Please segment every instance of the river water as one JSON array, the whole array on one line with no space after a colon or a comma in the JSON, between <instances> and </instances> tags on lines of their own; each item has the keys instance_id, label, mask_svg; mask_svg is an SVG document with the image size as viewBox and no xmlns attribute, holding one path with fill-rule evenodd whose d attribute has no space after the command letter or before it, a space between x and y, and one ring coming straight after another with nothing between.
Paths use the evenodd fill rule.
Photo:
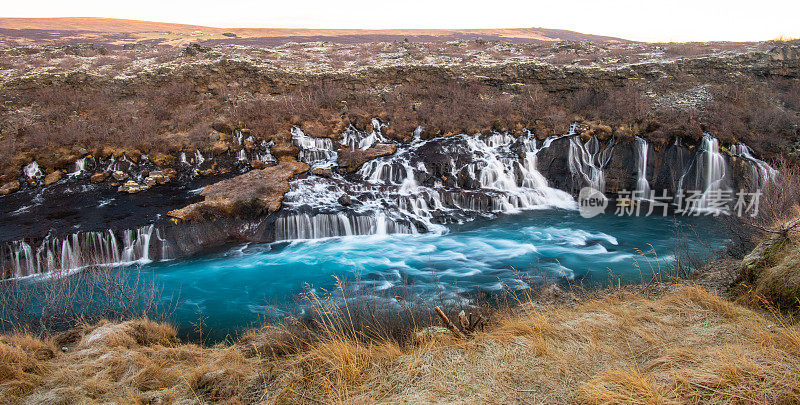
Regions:
<instances>
[{"instance_id":1,"label":"river water","mask_svg":"<svg viewBox=\"0 0 800 405\"><path fill-rule=\"evenodd\" d=\"M545 281L584 287L651 280L659 271L665 277L674 266L679 228L696 254L708 254L724 245L725 241L709 218L637 217L602 215L587 220L571 210L547 209L450 226L444 233L356 236L235 246L193 258L153 263L141 267L138 277L153 277L162 290L162 299L175 305L174 319L182 329L193 328L200 320L206 330L219 334L235 332L260 320L303 312L303 302L297 295L311 291L321 295L336 288L336 279L345 280L352 292L387 300L387 306L398 298L409 299L445 300L467 303L471 293L478 291L496 292L531 287Z\"/></svg>"}]
</instances>

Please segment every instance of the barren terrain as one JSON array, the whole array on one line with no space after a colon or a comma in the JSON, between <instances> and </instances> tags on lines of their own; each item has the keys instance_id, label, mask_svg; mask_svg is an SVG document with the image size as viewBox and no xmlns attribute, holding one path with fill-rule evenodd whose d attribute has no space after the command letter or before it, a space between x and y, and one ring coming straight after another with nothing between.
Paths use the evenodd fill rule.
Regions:
<instances>
[{"instance_id":1,"label":"barren terrain","mask_svg":"<svg viewBox=\"0 0 800 405\"><path fill-rule=\"evenodd\" d=\"M84 18L0 18L0 45L11 46L42 44L66 44L89 43L108 45L142 44L157 45L184 46L189 43L264 46L272 46L290 42L315 42L356 43L406 41L421 42L482 39L512 42L551 42L564 41L625 42L623 39L605 36L584 34L572 31L541 28L448 30L444 29L398 29L376 30L353 29L255 28L221 28L179 24L88 17Z\"/></svg>"}]
</instances>

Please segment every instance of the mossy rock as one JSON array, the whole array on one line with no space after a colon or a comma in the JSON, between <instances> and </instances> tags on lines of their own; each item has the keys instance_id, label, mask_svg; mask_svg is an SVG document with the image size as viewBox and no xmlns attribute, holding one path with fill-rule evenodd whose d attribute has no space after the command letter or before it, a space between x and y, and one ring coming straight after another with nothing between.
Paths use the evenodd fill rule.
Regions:
<instances>
[{"instance_id":1,"label":"mossy rock","mask_svg":"<svg viewBox=\"0 0 800 405\"><path fill-rule=\"evenodd\" d=\"M752 285L752 291L759 298L763 298L780 309L789 309L800 308L800 247L785 237L775 237L761 243L742 260L741 268L744 276Z\"/></svg>"}]
</instances>

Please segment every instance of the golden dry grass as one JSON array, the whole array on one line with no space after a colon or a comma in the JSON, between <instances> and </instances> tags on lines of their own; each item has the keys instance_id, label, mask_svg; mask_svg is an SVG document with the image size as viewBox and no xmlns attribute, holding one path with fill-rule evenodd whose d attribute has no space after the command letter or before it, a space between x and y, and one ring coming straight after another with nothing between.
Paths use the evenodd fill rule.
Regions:
<instances>
[{"instance_id":1,"label":"golden dry grass","mask_svg":"<svg viewBox=\"0 0 800 405\"><path fill-rule=\"evenodd\" d=\"M798 403L800 396L800 330L726 300L696 286L682 286L655 298L619 291L572 306L523 304L508 313L498 314L493 325L465 342L443 333L403 349L388 341L365 343L352 338L345 324L331 324L312 342L274 327L251 331L235 342L208 347L176 342L174 328L145 320L100 324L80 329L63 353L51 340L43 340L20 334L0 338L0 396L10 402L41 403L74 402L173 403L553 403L574 402L592 404L629 403L652 404L693 403Z\"/></svg>"},{"instance_id":2,"label":"golden dry grass","mask_svg":"<svg viewBox=\"0 0 800 405\"><path fill-rule=\"evenodd\" d=\"M797 235L791 234L787 237L777 236L768 238L762 242L749 254L743 259L741 267L744 283L740 289L744 290L745 294L740 294L739 301L770 308L774 306L785 311L795 311L800 308L800 252L798 248L800 244L797 240Z\"/></svg>"}]
</instances>

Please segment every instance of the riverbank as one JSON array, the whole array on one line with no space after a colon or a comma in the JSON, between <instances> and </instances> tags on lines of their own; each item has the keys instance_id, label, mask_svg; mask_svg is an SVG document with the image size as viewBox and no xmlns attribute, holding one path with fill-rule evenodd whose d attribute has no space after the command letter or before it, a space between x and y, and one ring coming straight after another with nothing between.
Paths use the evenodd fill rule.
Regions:
<instances>
[{"instance_id":1,"label":"riverbank","mask_svg":"<svg viewBox=\"0 0 800 405\"><path fill-rule=\"evenodd\" d=\"M483 327L461 327L462 337L443 327L432 306L441 304L450 319L461 325L460 306L432 301L425 306L399 300L397 311L369 300L320 298L311 291L305 297L309 310L298 318L287 316L282 322L266 324L214 345L203 345L203 321L198 323L198 340L180 340L176 327L135 316L122 316L111 322L90 317L103 309L92 305L82 319L96 319L67 329L57 327L73 321L44 318L40 325L56 325L52 332L10 333L0 336L0 396L12 403L97 402L138 403L417 403L437 402L506 403L518 401L556 403L685 403L793 403L800 400L800 332L795 320L800 286L797 255L796 216L786 216L797 209L777 210L781 200L793 207L797 194L787 181L781 185L787 199L774 198L763 209L763 223L782 223L756 239L761 241L743 260L725 259L709 262L684 279L677 273L631 285L611 283L607 289L593 290L552 285L536 291L509 289L505 301L476 301L466 308ZM101 303L129 299L131 291L110 268L105 272L81 271L82 278L54 277L51 292L74 308L73 296L58 294L85 285L104 287ZM149 314L160 289L146 286L135 303L136 312ZM112 304L110 314L125 314Z\"/></svg>"},{"instance_id":2,"label":"riverbank","mask_svg":"<svg viewBox=\"0 0 800 405\"><path fill-rule=\"evenodd\" d=\"M313 324L289 320L283 325L250 330L238 338L208 347L177 340L174 327L142 319L118 323L102 322L42 338L20 333L0 337L0 394L12 402L229 403L455 402L508 403L519 401L541 402L618 403L715 403L746 402L791 403L800 400L800 382L794 377L800 373L800 329L775 312L734 302L753 302L755 296L730 287L742 268L737 261L716 264L694 280L634 285L589 292L550 287L533 296L517 295L517 306L480 313L489 321L485 328L462 340L440 326L388 325L375 335L353 318L356 308L320 306L322 316Z\"/></svg>"}]
</instances>

